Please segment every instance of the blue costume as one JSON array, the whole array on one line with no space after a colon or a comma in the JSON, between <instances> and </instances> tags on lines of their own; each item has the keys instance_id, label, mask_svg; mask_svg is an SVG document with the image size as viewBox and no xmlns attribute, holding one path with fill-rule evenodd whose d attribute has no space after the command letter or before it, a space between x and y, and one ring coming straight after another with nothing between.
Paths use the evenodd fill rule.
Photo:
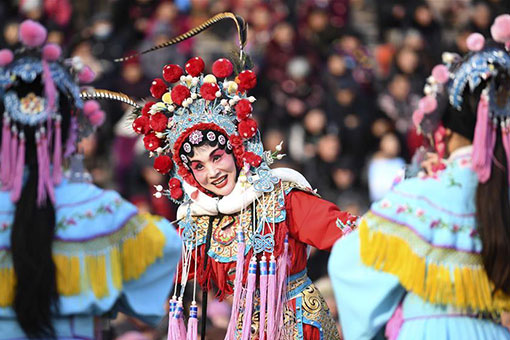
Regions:
<instances>
[{"instance_id":1,"label":"blue costume","mask_svg":"<svg viewBox=\"0 0 510 340\"><path fill-rule=\"evenodd\" d=\"M456 150L450 157L445 170L433 176L409 179L398 184L381 200L373 204L369 212L363 217L359 229L338 241L334 246L329 264L329 270L335 290L340 318L345 339L368 339L382 337L383 329L401 302L401 310L397 312L388 328L401 326L397 339L510 339L510 332L498 323L497 314L510 306L510 298L502 293L491 294L491 285L485 272L480 254L481 246L475 215L475 194L478 183L477 175L471 168L471 146Z\"/></svg>"},{"instance_id":2,"label":"blue costume","mask_svg":"<svg viewBox=\"0 0 510 340\"><path fill-rule=\"evenodd\" d=\"M146 214L140 214L134 206L120 197L116 192L102 189L88 183L74 183L65 179L55 188L56 206L56 232L53 245L53 258L57 268L57 285L60 298L60 312L53 320L59 339L94 339L94 317L106 314L113 316L119 311L153 324L158 322L164 314L164 302L170 292L177 262L180 256L181 242L174 227L164 219ZM12 307L15 279L10 252L10 230L15 208L6 191L0 191L0 339L26 339L18 324Z\"/></svg>"}]
</instances>

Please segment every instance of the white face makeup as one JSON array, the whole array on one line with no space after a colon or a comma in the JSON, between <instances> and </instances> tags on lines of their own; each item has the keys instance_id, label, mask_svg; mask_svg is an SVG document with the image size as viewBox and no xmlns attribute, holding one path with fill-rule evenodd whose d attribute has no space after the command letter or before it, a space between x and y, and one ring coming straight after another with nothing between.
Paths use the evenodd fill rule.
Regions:
<instances>
[{"instance_id":1,"label":"white face makeup","mask_svg":"<svg viewBox=\"0 0 510 340\"><path fill-rule=\"evenodd\" d=\"M197 182L204 188L219 196L225 196L231 193L235 186L236 182L236 175L237 171L233 154L228 154L225 150L218 147L205 144L205 145L198 147L193 147L194 155L191 157L189 162L191 170Z\"/></svg>"}]
</instances>

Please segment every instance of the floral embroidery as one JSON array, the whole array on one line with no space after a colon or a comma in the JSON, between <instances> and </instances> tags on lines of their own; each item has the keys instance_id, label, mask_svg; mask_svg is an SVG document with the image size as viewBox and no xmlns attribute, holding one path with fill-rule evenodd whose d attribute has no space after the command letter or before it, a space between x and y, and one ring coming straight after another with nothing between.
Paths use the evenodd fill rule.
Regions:
<instances>
[{"instance_id":1,"label":"floral embroidery","mask_svg":"<svg viewBox=\"0 0 510 340\"><path fill-rule=\"evenodd\" d=\"M64 230L72 226L76 226L80 220L91 220L95 218L100 215L114 214L115 209L122 205L122 199L117 198L112 202L108 203L104 203L97 207L95 211L89 210L82 212L77 212L71 216L64 217L60 219L57 223L57 230Z\"/></svg>"},{"instance_id":2,"label":"floral embroidery","mask_svg":"<svg viewBox=\"0 0 510 340\"><path fill-rule=\"evenodd\" d=\"M0 225L0 233L3 232L5 232L10 229L11 226L12 225L6 222L2 222Z\"/></svg>"}]
</instances>

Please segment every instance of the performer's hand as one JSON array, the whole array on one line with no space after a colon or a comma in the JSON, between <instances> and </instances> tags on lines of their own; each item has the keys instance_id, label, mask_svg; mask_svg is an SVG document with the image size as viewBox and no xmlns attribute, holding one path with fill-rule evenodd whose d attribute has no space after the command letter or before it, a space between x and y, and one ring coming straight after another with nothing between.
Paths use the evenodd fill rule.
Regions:
<instances>
[{"instance_id":1,"label":"performer's hand","mask_svg":"<svg viewBox=\"0 0 510 340\"><path fill-rule=\"evenodd\" d=\"M430 152L426 154L425 159L421 164L427 175L431 175L435 173L440 170L442 170L445 168L445 164L443 162L439 157L437 153L434 153Z\"/></svg>"}]
</instances>

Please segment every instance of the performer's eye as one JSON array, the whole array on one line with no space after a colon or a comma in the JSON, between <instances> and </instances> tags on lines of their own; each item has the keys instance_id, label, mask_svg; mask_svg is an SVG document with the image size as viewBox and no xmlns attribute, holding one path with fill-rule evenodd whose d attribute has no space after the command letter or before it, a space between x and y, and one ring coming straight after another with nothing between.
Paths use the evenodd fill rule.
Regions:
<instances>
[{"instance_id":1,"label":"performer's eye","mask_svg":"<svg viewBox=\"0 0 510 340\"><path fill-rule=\"evenodd\" d=\"M196 164L193 164L192 168L195 170L199 171L203 169L204 168L203 164L199 163L194 163Z\"/></svg>"}]
</instances>

